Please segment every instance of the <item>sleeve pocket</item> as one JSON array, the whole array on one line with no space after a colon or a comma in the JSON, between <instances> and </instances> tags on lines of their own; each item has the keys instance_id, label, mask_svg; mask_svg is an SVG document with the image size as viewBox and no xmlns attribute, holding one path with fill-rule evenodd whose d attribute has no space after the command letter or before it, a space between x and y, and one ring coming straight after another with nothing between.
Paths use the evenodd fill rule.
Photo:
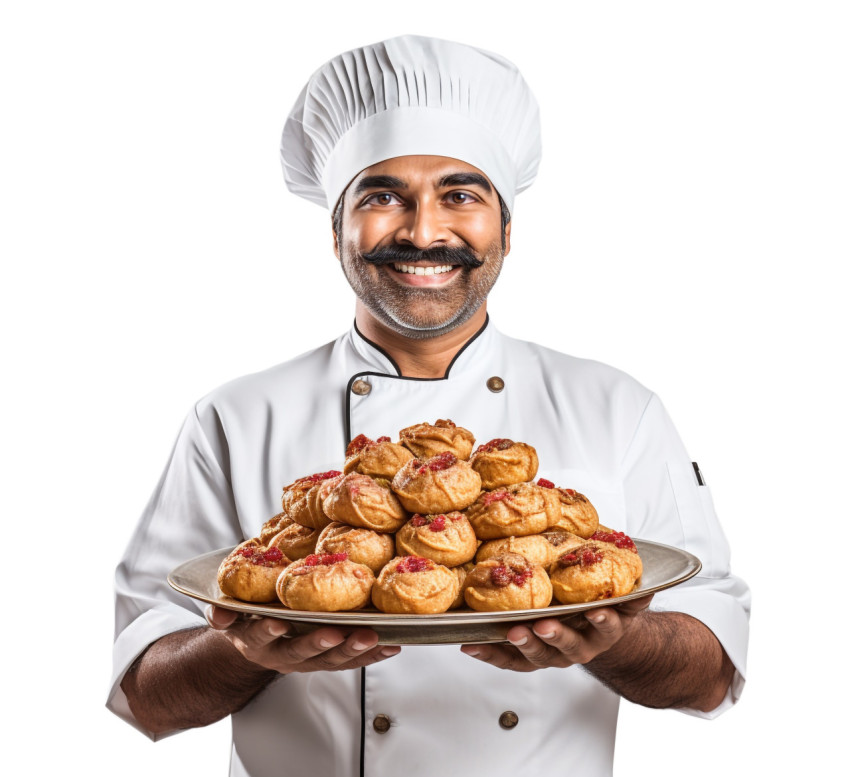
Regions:
<instances>
[{"instance_id":1,"label":"sleeve pocket","mask_svg":"<svg viewBox=\"0 0 850 777\"><path fill-rule=\"evenodd\" d=\"M703 566L700 575L704 577L720 578L730 575L730 555L729 546L716 515L710 491L706 485L698 485L694 470L690 462L667 462L667 469L687 550L697 556L701 561Z\"/></svg>"}]
</instances>

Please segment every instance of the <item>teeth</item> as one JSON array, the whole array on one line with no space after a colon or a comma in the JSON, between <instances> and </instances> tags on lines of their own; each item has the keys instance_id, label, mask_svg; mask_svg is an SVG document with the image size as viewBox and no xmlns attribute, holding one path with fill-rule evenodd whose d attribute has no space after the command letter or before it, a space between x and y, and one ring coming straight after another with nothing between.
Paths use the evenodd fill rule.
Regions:
<instances>
[{"instance_id":1,"label":"teeth","mask_svg":"<svg viewBox=\"0 0 850 777\"><path fill-rule=\"evenodd\" d=\"M420 275L429 275L446 273L454 269L452 265L436 266L438 267L430 266L424 267L420 265L414 265L394 264L393 266L396 271L402 273Z\"/></svg>"}]
</instances>

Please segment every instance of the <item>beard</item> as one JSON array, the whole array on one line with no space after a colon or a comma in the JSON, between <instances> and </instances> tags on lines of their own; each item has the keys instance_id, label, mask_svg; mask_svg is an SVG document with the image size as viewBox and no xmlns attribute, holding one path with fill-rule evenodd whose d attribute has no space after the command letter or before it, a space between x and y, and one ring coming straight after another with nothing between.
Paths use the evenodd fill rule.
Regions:
<instances>
[{"instance_id":1,"label":"beard","mask_svg":"<svg viewBox=\"0 0 850 777\"><path fill-rule=\"evenodd\" d=\"M493 243L484 255L478 255L467 244L460 248L436 248L420 251L410 246L394 246L364 254L342 241L340 255L344 274L358 298L375 317L393 331L411 339L426 339L440 336L468 321L481 307L497 279L503 265L504 255L500 242ZM459 274L443 287L415 287L400 284L390 274L396 272L387 266L394 261L410 265L420 261L459 266Z\"/></svg>"}]
</instances>

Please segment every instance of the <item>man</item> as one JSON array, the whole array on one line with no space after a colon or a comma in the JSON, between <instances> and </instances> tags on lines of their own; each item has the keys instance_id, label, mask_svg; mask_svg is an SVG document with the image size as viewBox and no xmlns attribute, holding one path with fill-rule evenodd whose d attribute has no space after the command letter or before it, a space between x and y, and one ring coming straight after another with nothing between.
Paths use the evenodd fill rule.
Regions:
<instances>
[{"instance_id":1,"label":"man","mask_svg":"<svg viewBox=\"0 0 850 777\"><path fill-rule=\"evenodd\" d=\"M357 296L355 327L337 341L270 370L229 384L200 401L184 425L171 460L117 574L118 617L112 709L154 737L233 715L232 774L532 774L561 762L580 775L610 774L619 695L653 707L677 707L709 718L734 703L741 691L746 653L748 591L728 570L728 550L705 490L657 397L619 371L504 337L487 320L486 298L510 249L512 198L534 179L539 159L539 129L535 99L514 67L499 56L445 41L407 36L342 54L315 73L284 128L282 155L289 188L332 209L335 251ZM194 602L167 589L163 578L180 561L251 537L275 511L280 487L302 475L339 467L347 441L360 434L375 438L420 421L451 418L485 440L501 436L528 441L538 449L542 477L586 492L606 523L638 537L686 547L704 562L701 576L649 599L592 611L586 628L571 628L549 617L508 631L508 644L441 647L380 646L370 629L321 628L306 636L290 636L291 625L275 619L241 620L232 613L211 607L205 625Z\"/></svg>"}]
</instances>

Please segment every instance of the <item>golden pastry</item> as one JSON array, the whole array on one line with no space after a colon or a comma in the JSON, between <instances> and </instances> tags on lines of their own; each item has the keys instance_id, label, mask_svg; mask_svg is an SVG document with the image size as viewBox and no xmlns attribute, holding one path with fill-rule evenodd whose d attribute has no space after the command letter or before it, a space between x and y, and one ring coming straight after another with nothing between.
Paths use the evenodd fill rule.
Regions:
<instances>
[{"instance_id":1,"label":"golden pastry","mask_svg":"<svg viewBox=\"0 0 850 777\"><path fill-rule=\"evenodd\" d=\"M457 575L459 586L458 593L455 599L449 607L450 610L458 609L464 607L466 604L463 590L466 577L474 567L474 563L470 561L462 565L451 568L453 572Z\"/></svg>"},{"instance_id":2,"label":"golden pastry","mask_svg":"<svg viewBox=\"0 0 850 777\"><path fill-rule=\"evenodd\" d=\"M394 538L392 534L378 532L370 529L354 527L346 524L334 522L323 529L316 545L316 553L347 553L350 561L367 565L375 574L396 555Z\"/></svg>"},{"instance_id":3,"label":"golden pastry","mask_svg":"<svg viewBox=\"0 0 850 777\"><path fill-rule=\"evenodd\" d=\"M528 444L504 438L497 438L479 446L470 458L470 464L481 476L483 490L494 490L501 487L532 480L538 471L538 457L535 449Z\"/></svg>"},{"instance_id":4,"label":"golden pastry","mask_svg":"<svg viewBox=\"0 0 850 777\"><path fill-rule=\"evenodd\" d=\"M428 559L416 556L404 556L393 559L383 568L376 581L372 591L372 601L376 608L386 613L404 613L435 614L447 611L454 601L458 593L459 585L457 574L453 571Z\"/></svg>"},{"instance_id":5,"label":"golden pastry","mask_svg":"<svg viewBox=\"0 0 850 777\"><path fill-rule=\"evenodd\" d=\"M374 479L357 473L351 473L344 476L324 500L323 509L326 515L333 521L384 532L394 532L406 521L408 516L398 499L392 492L387 481Z\"/></svg>"},{"instance_id":6,"label":"golden pastry","mask_svg":"<svg viewBox=\"0 0 850 777\"><path fill-rule=\"evenodd\" d=\"M552 585L546 572L542 567L532 564L524 557L515 553L506 553L500 556L488 559L477 564L467 576L464 585L464 595L467 605L478 611L501 611L517 609L536 609L548 606L552 599Z\"/></svg>"},{"instance_id":7,"label":"golden pastry","mask_svg":"<svg viewBox=\"0 0 850 777\"><path fill-rule=\"evenodd\" d=\"M288 557L292 560L301 559L314 552L320 531L316 529L293 522L291 522L269 540L269 545L277 547Z\"/></svg>"},{"instance_id":8,"label":"golden pastry","mask_svg":"<svg viewBox=\"0 0 850 777\"><path fill-rule=\"evenodd\" d=\"M584 603L622 596L633 591L642 573L642 564L637 553L616 547L613 543L594 541L588 541L562 554L552 565L549 570L555 598L563 604Z\"/></svg>"},{"instance_id":9,"label":"golden pastry","mask_svg":"<svg viewBox=\"0 0 850 777\"><path fill-rule=\"evenodd\" d=\"M591 537L598 527L599 521L597 511L586 496L570 488L557 488L549 481L541 478L538 482L539 486L549 489L557 494L560 504L560 516L549 526L570 532L586 539Z\"/></svg>"},{"instance_id":10,"label":"golden pastry","mask_svg":"<svg viewBox=\"0 0 850 777\"><path fill-rule=\"evenodd\" d=\"M280 512L264 523L257 538L262 545L267 545L272 538L289 525L293 523L292 519L284 512Z\"/></svg>"},{"instance_id":11,"label":"golden pastry","mask_svg":"<svg viewBox=\"0 0 850 777\"><path fill-rule=\"evenodd\" d=\"M424 516L417 513L396 533L396 546L400 554L422 556L448 567L456 567L469 561L474 557L478 544L473 528L465 516L457 511L445 514Z\"/></svg>"},{"instance_id":12,"label":"golden pastry","mask_svg":"<svg viewBox=\"0 0 850 777\"><path fill-rule=\"evenodd\" d=\"M543 488L531 483L520 483L481 494L466 512L478 538L484 540L538 534L547 529L552 521L560 517L560 506L556 495L551 489Z\"/></svg>"},{"instance_id":13,"label":"golden pastry","mask_svg":"<svg viewBox=\"0 0 850 777\"><path fill-rule=\"evenodd\" d=\"M282 496L282 507L292 520L305 526L321 529L330 522L324 515L321 509L320 493L323 485L328 481L337 482L342 473L335 470L319 473L299 479L284 489ZM324 493L328 490L326 486Z\"/></svg>"},{"instance_id":14,"label":"golden pastry","mask_svg":"<svg viewBox=\"0 0 850 777\"><path fill-rule=\"evenodd\" d=\"M379 437L375 442L361 434L349 443L346 453L346 459L343 470L345 474L352 472L368 475L374 478L383 478L391 480L402 466L408 461L414 457L411 451L399 444L392 442L389 437Z\"/></svg>"},{"instance_id":15,"label":"golden pastry","mask_svg":"<svg viewBox=\"0 0 850 777\"><path fill-rule=\"evenodd\" d=\"M218 585L225 595L248 602L271 602L276 600L275 585L278 577L290 561L278 547L266 547L255 538L240 544L224 559L219 568L217 577Z\"/></svg>"},{"instance_id":16,"label":"golden pastry","mask_svg":"<svg viewBox=\"0 0 850 777\"><path fill-rule=\"evenodd\" d=\"M480 477L465 461L458 459L456 455L450 452L443 452L424 461L413 459L405 464L396 475L392 482L391 487L404 507L411 512L426 515L435 515L464 509L474 502L480 492Z\"/></svg>"},{"instance_id":17,"label":"golden pastry","mask_svg":"<svg viewBox=\"0 0 850 777\"><path fill-rule=\"evenodd\" d=\"M368 604L375 576L367 566L350 561L345 553L335 554L313 554L290 564L278 578L276 589L278 597L283 604L292 609L327 612L359 609Z\"/></svg>"},{"instance_id":18,"label":"golden pastry","mask_svg":"<svg viewBox=\"0 0 850 777\"><path fill-rule=\"evenodd\" d=\"M433 424L421 423L404 429L399 433L400 443L411 451L418 458L423 459L430 458L440 453L449 451L462 460L468 460L476 439L469 430L457 426L450 420L440 419Z\"/></svg>"},{"instance_id":19,"label":"golden pastry","mask_svg":"<svg viewBox=\"0 0 850 777\"><path fill-rule=\"evenodd\" d=\"M523 556L533 564L547 568L558 556L557 550L547 539L543 534L536 534L523 536L512 536L505 538L489 540L483 543L478 549L475 558L478 563L487 559L497 557L505 553L517 553Z\"/></svg>"}]
</instances>

